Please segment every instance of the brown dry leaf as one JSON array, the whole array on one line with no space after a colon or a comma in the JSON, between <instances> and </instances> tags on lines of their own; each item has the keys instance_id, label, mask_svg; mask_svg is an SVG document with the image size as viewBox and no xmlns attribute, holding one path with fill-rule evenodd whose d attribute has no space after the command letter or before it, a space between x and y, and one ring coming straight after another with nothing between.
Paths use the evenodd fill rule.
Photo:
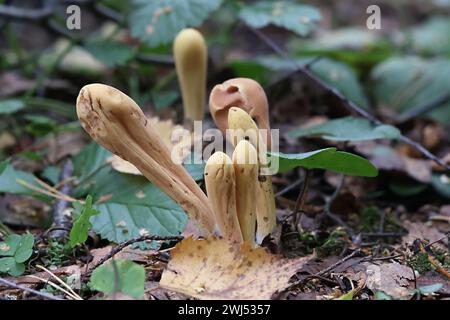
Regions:
<instances>
[{"instance_id":1,"label":"brown dry leaf","mask_svg":"<svg viewBox=\"0 0 450 320\"><path fill-rule=\"evenodd\" d=\"M162 120L157 117L148 117L147 119L152 127L156 130L164 142L169 148L172 151L175 147L177 151L176 155L179 160L184 160L189 153L191 148L194 134L183 128L183 126L174 124L172 120ZM116 155L114 155L108 159L113 169L119 172L136 175L142 175L142 173L132 164ZM175 141L172 135L175 130L180 133L185 132L181 136L177 133L179 140ZM194 139L199 139L197 136Z\"/></svg>"},{"instance_id":2,"label":"brown dry leaf","mask_svg":"<svg viewBox=\"0 0 450 320\"><path fill-rule=\"evenodd\" d=\"M425 223L421 222L415 222L405 221L404 226L408 231L407 235L403 237L402 242L407 245L412 245L416 239L427 240L433 242L444 237L444 234L440 232L434 227L430 226ZM445 249L444 245L440 243L437 243L433 246L441 247L439 248ZM446 242L445 238L441 242Z\"/></svg>"},{"instance_id":3,"label":"brown dry leaf","mask_svg":"<svg viewBox=\"0 0 450 320\"><path fill-rule=\"evenodd\" d=\"M382 291L395 298L403 297L409 295L412 283L414 277L412 269L406 266L394 263L384 263L379 265L370 263L365 263L367 279L366 284L367 288L373 291Z\"/></svg>"},{"instance_id":4,"label":"brown dry leaf","mask_svg":"<svg viewBox=\"0 0 450 320\"><path fill-rule=\"evenodd\" d=\"M226 240L217 238L206 240L196 240L188 238L178 244L172 251L172 258L162 276L160 285L164 288L192 296L199 299L223 299L227 300L244 299L259 299L266 300L271 298L272 294L286 287L290 278L310 258L306 257L291 259L285 259L271 254L261 247L253 249L246 243L241 246L229 244Z\"/></svg>"}]
</instances>

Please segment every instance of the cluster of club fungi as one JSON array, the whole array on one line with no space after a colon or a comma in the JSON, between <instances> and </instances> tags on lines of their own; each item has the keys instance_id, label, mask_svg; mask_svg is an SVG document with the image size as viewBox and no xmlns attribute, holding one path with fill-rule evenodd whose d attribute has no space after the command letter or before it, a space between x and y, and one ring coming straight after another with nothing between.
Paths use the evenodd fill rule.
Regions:
<instances>
[{"instance_id":1,"label":"cluster of club fungi","mask_svg":"<svg viewBox=\"0 0 450 320\"><path fill-rule=\"evenodd\" d=\"M228 128L237 132L229 139L235 149L231 158L225 153L216 151L207 161L204 172L207 196L182 165L172 162L171 151L152 127L139 106L128 96L115 88L101 84L89 84L82 88L77 99L77 114L83 128L96 142L123 159L129 161L148 179L180 205L188 215L191 223L196 227L196 234L206 238L216 235L221 236L232 243L249 242L253 247L272 231L276 223L276 211L270 175L261 175L262 168L267 166L266 150L271 143L267 98L261 86L254 80L243 78L236 78L215 86L211 92L209 100L209 109L218 128L225 134ZM207 50L203 36L193 28L180 31L174 42L174 54L177 74L182 94L185 119L190 121L203 120L206 94ZM267 136L263 138L258 128L266 130Z\"/></svg>"}]
</instances>

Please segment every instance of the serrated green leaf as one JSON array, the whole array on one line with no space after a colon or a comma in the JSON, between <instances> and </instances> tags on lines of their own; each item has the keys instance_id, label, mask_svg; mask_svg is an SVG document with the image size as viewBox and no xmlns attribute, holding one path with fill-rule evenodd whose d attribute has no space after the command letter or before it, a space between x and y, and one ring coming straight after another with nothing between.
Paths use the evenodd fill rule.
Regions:
<instances>
[{"instance_id":1,"label":"serrated green leaf","mask_svg":"<svg viewBox=\"0 0 450 320\"><path fill-rule=\"evenodd\" d=\"M363 108L368 108L369 104L362 87L353 69L347 65L343 63L326 58L323 58L311 65L309 69L314 74L329 85L338 90L347 98ZM284 70L293 70L294 66L292 61L272 56L258 59L259 62L268 68L275 71ZM312 61L313 58L301 58L293 60L296 65L304 65Z\"/></svg>"},{"instance_id":2,"label":"serrated green leaf","mask_svg":"<svg viewBox=\"0 0 450 320\"><path fill-rule=\"evenodd\" d=\"M136 52L135 48L134 48L129 45L112 40L108 39L102 39L98 40L91 40L86 42L84 48L89 52L97 59L105 64L109 66L123 65L135 56Z\"/></svg>"},{"instance_id":3,"label":"serrated green leaf","mask_svg":"<svg viewBox=\"0 0 450 320\"><path fill-rule=\"evenodd\" d=\"M14 277L20 276L25 270L25 265L22 263L17 263L14 258L15 257L8 257L4 258L0 258L0 273L7 273Z\"/></svg>"},{"instance_id":4,"label":"serrated green leaf","mask_svg":"<svg viewBox=\"0 0 450 320\"><path fill-rule=\"evenodd\" d=\"M139 299L144 296L145 274L145 268L131 261L123 260L115 260L115 269L112 261L95 269L90 280L90 286L94 289L108 295L116 293L121 293ZM117 274L114 273L116 269Z\"/></svg>"},{"instance_id":5,"label":"serrated green leaf","mask_svg":"<svg viewBox=\"0 0 450 320\"><path fill-rule=\"evenodd\" d=\"M375 85L374 90L375 95L378 105L387 106L399 112L411 112L428 104L450 93L448 84L450 81L450 60L439 59L427 60L417 57L394 57L376 66L372 72L371 77ZM427 114L437 121L446 124L450 121L450 102L443 103L435 110Z\"/></svg>"},{"instance_id":6,"label":"serrated green leaf","mask_svg":"<svg viewBox=\"0 0 450 320\"><path fill-rule=\"evenodd\" d=\"M100 214L91 218L91 222L93 226L93 230L104 238L117 243L121 243L130 239L138 237L144 234L161 235L178 235L184 228L187 222L187 217L183 210L171 199L165 194L143 177L123 174L115 172L111 172L108 176L98 180L95 188L90 191L95 198L105 195L110 195L111 199L97 206Z\"/></svg>"},{"instance_id":7,"label":"serrated green leaf","mask_svg":"<svg viewBox=\"0 0 450 320\"><path fill-rule=\"evenodd\" d=\"M245 5L239 13L239 17L247 24L256 28L264 27L271 24L288 29L302 36L306 36L311 32L316 29L317 25L321 18L320 11L314 7L309 5L305 5L287 1L259 1L252 4Z\"/></svg>"},{"instance_id":8,"label":"serrated green leaf","mask_svg":"<svg viewBox=\"0 0 450 320\"><path fill-rule=\"evenodd\" d=\"M25 106L24 102L22 100L14 99L10 99L6 100L0 101L0 114L9 114L14 113L23 109Z\"/></svg>"},{"instance_id":9,"label":"serrated green leaf","mask_svg":"<svg viewBox=\"0 0 450 320\"><path fill-rule=\"evenodd\" d=\"M88 233L92 226L90 222L90 218L100 212L92 207L92 197L89 195L86 199L85 204L81 211L81 214L77 218L73 224L72 228L70 232L70 236L69 243L72 248L79 244L84 243L88 237Z\"/></svg>"},{"instance_id":10,"label":"serrated green leaf","mask_svg":"<svg viewBox=\"0 0 450 320\"><path fill-rule=\"evenodd\" d=\"M366 119L350 117L345 117L343 118L335 119L316 126L303 129L295 129L289 132L290 137L295 138L309 136L318 136L324 139L339 141L359 141L381 139L397 139L401 133L397 128L389 125L375 125Z\"/></svg>"},{"instance_id":11,"label":"serrated green leaf","mask_svg":"<svg viewBox=\"0 0 450 320\"><path fill-rule=\"evenodd\" d=\"M132 36L137 37L144 41L152 47L171 42L179 31L186 27L196 27L202 24L209 14L219 8L224 0L154 0L150 1L146 0L133 0L131 13L129 19L129 24Z\"/></svg>"},{"instance_id":12,"label":"serrated green leaf","mask_svg":"<svg viewBox=\"0 0 450 320\"><path fill-rule=\"evenodd\" d=\"M18 263L22 263L28 260L31 256L33 252L34 238L35 237L31 234L26 234L22 235L16 250L14 257L16 262Z\"/></svg>"},{"instance_id":13,"label":"serrated green leaf","mask_svg":"<svg viewBox=\"0 0 450 320\"><path fill-rule=\"evenodd\" d=\"M335 148L328 148L310 152L297 154L268 153L270 161L278 161L279 163L278 173L283 173L299 166L309 169L322 169L353 176L374 177L378 175L378 170L371 162L359 156L347 152L339 151Z\"/></svg>"}]
</instances>

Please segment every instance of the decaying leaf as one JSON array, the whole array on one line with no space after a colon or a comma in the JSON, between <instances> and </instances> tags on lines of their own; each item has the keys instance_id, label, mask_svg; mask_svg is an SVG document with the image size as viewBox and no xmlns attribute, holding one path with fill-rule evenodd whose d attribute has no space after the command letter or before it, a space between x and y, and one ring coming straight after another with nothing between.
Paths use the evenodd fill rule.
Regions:
<instances>
[{"instance_id":1,"label":"decaying leaf","mask_svg":"<svg viewBox=\"0 0 450 320\"><path fill-rule=\"evenodd\" d=\"M174 124L171 120L162 120L157 117L147 117L148 120L151 126L155 129L172 152L172 155L176 156L180 162L188 156L194 140L194 134L183 128L183 126ZM114 155L108 159L113 169L119 172L128 174L139 175L143 174L132 164L116 155Z\"/></svg>"},{"instance_id":2,"label":"decaying leaf","mask_svg":"<svg viewBox=\"0 0 450 320\"><path fill-rule=\"evenodd\" d=\"M172 258L162 276L160 285L164 288L192 296L199 299L225 299L229 300L238 299L270 299L273 293L286 287L290 278L309 258L305 257L293 259L285 259L271 254L261 247L254 249L246 242L242 246L229 244L226 240L215 238L207 240L196 240L188 238L178 244L172 251Z\"/></svg>"},{"instance_id":3,"label":"decaying leaf","mask_svg":"<svg viewBox=\"0 0 450 320\"><path fill-rule=\"evenodd\" d=\"M406 266L394 263L386 263L378 265L377 264L365 263L367 276L366 287L373 291L382 291L391 296L397 298L408 296L410 292L412 281L414 277L412 269Z\"/></svg>"},{"instance_id":4,"label":"decaying leaf","mask_svg":"<svg viewBox=\"0 0 450 320\"><path fill-rule=\"evenodd\" d=\"M410 245L417 239L426 240L432 242L442 239L442 243L447 243L446 239L444 238L444 234L435 228L422 222L415 222L405 221L404 224L405 228L408 230L408 234L404 236L402 240L403 244ZM436 242L435 246L445 249L445 245Z\"/></svg>"}]
</instances>

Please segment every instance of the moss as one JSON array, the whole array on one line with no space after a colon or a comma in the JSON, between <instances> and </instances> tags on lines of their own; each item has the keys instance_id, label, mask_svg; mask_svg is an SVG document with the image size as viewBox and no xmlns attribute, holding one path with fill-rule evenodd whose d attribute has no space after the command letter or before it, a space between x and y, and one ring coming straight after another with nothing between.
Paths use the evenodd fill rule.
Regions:
<instances>
[{"instance_id":1,"label":"moss","mask_svg":"<svg viewBox=\"0 0 450 320\"><path fill-rule=\"evenodd\" d=\"M371 206L363 209L361 215L361 220L362 218L361 225L362 231L367 233L374 232L379 229L380 219L380 215L379 210L377 207Z\"/></svg>"},{"instance_id":2,"label":"moss","mask_svg":"<svg viewBox=\"0 0 450 320\"><path fill-rule=\"evenodd\" d=\"M428 259L428 255L425 253L418 252L420 253L415 254L408 262L409 265L415 270L421 274L422 274L428 271L434 270L434 268L431 264Z\"/></svg>"}]
</instances>

